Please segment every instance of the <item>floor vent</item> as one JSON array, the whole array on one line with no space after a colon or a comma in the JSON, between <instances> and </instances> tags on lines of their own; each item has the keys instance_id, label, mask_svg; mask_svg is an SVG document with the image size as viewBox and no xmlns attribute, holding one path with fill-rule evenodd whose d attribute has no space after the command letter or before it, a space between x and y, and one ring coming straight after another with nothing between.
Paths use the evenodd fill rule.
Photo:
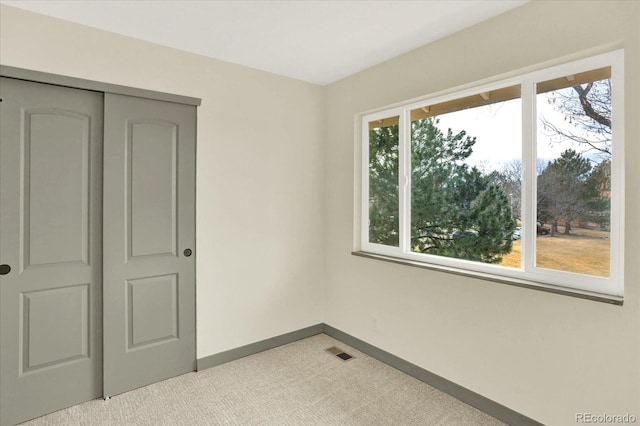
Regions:
<instances>
[{"instance_id":1,"label":"floor vent","mask_svg":"<svg viewBox=\"0 0 640 426\"><path fill-rule=\"evenodd\" d=\"M329 353L341 359L341 360L346 361L350 360L354 358L353 356L348 354L341 349L334 346L327 349L325 350Z\"/></svg>"}]
</instances>

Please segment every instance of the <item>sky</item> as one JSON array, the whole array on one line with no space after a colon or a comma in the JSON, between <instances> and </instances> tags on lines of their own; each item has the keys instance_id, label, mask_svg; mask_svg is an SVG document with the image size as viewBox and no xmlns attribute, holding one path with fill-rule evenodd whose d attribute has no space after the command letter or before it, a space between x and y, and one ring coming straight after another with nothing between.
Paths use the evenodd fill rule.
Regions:
<instances>
[{"instance_id":1,"label":"sky","mask_svg":"<svg viewBox=\"0 0 640 426\"><path fill-rule=\"evenodd\" d=\"M511 160L521 160L522 139L521 116L521 99L513 100L455 112L438 116L440 120L439 126L445 134L449 127L454 133L462 130L466 131L468 136L473 136L478 139L473 149L473 153L468 162L474 165L499 169L500 165ZM585 151L584 147L567 142L561 143L553 142L550 135L545 132L539 124L539 117L543 116L548 120L559 125L565 124L564 116L554 109L546 100L547 94L542 94L538 96L537 110L538 108L537 158L547 162L559 157L562 152L569 148L574 149L579 152Z\"/></svg>"}]
</instances>

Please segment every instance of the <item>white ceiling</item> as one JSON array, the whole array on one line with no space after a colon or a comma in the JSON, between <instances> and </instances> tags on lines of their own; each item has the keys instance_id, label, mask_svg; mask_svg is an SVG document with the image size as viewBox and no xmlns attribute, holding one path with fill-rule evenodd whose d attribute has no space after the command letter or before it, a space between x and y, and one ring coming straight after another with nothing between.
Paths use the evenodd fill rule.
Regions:
<instances>
[{"instance_id":1,"label":"white ceiling","mask_svg":"<svg viewBox=\"0 0 640 426\"><path fill-rule=\"evenodd\" d=\"M63 19L175 48L322 85L330 83L524 4L529 0L440 0L406 1L277 1L273 0L253 1L171 1L167 0L125 1L116 0L104 1L52 0L48 1L14 0L0 0L4 4Z\"/></svg>"}]
</instances>

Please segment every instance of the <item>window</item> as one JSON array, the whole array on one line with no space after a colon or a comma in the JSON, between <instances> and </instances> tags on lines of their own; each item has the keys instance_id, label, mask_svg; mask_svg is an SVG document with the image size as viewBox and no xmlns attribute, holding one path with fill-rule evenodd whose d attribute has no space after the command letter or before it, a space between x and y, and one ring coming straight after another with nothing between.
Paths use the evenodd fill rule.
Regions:
<instances>
[{"instance_id":1,"label":"window","mask_svg":"<svg viewBox=\"0 0 640 426\"><path fill-rule=\"evenodd\" d=\"M369 210L369 241L376 244L398 247L399 239L398 215L399 207L399 179L398 168L399 116L382 118L369 123L369 195L370 199Z\"/></svg>"},{"instance_id":2,"label":"window","mask_svg":"<svg viewBox=\"0 0 640 426\"><path fill-rule=\"evenodd\" d=\"M362 155L361 251L425 264L435 268L532 285L621 298L623 294L623 171L622 50L464 90L362 116Z\"/></svg>"}]
</instances>

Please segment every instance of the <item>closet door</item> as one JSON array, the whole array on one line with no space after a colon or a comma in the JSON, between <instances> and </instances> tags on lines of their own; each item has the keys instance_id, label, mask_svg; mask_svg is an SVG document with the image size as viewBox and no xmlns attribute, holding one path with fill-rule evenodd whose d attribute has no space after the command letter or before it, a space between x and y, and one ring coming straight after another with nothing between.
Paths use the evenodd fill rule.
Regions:
<instances>
[{"instance_id":1,"label":"closet door","mask_svg":"<svg viewBox=\"0 0 640 426\"><path fill-rule=\"evenodd\" d=\"M105 94L104 207L104 395L109 396L195 370L195 139L196 111L194 106L109 94Z\"/></svg>"},{"instance_id":2,"label":"closet door","mask_svg":"<svg viewBox=\"0 0 640 426\"><path fill-rule=\"evenodd\" d=\"M101 396L102 387L101 212L101 184L103 95L98 93L0 77L0 262L0 425L13 424Z\"/></svg>"}]
</instances>

